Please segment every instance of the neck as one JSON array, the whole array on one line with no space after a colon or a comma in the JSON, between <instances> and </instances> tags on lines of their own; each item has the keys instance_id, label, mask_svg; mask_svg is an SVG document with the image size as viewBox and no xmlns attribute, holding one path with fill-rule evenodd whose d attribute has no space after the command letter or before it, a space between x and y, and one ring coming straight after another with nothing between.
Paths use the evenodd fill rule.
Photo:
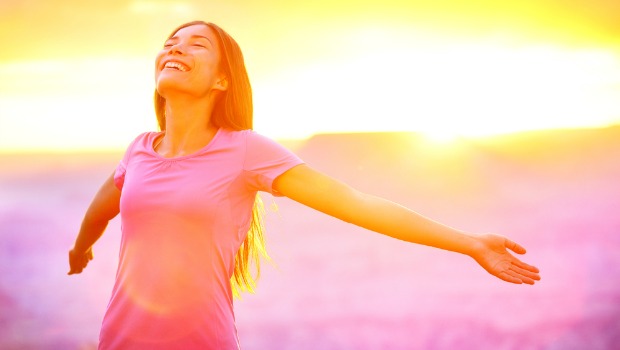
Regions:
<instances>
[{"instance_id":1,"label":"neck","mask_svg":"<svg viewBox=\"0 0 620 350\"><path fill-rule=\"evenodd\" d=\"M211 117L213 110L213 105L212 101L205 99L198 100L184 96L166 97L166 128L165 135L157 147L157 152L165 156L171 157L184 155L194 153L208 144L215 134L217 129L211 122Z\"/></svg>"}]
</instances>

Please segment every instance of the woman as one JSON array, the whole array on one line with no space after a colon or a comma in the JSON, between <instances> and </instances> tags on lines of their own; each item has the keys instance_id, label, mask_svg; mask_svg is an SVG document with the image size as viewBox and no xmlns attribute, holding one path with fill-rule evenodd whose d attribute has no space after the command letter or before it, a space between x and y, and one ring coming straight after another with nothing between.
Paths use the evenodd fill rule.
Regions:
<instances>
[{"instance_id":1,"label":"woman","mask_svg":"<svg viewBox=\"0 0 620 350\"><path fill-rule=\"evenodd\" d=\"M262 229L259 218L258 190L287 197L337 218L398 239L469 255L490 273L507 282L532 284L540 279L537 268L522 262L509 253L507 249L523 255L525 249L509 239L495 235L471 235L434 222L392 202L359 192L309 167L296 156L272 141L253 132L251 90L240 49L232 38L216 25L203 22L192 22L181 26L173 32L156 58L156 82L155 105L161 132L143 133L132 142L116 170L102 186L88 209L74 246L69 253L70 274L81 273L93 256L92 246L104 231L109 221L120 212L122 223L121 251L115 285L102 325L99 349L237 349L239 345L235 327L232 301L233 289L252 289L253 281L248 271L248 260L262 249Z\"/></svg>"}]
</instances>

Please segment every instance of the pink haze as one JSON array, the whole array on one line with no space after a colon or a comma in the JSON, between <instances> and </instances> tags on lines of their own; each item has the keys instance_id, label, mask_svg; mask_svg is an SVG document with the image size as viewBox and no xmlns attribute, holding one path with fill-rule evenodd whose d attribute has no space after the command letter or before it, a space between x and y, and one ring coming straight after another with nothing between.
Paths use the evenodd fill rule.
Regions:
<instances>
[{"instance_id":1,"label":"pink haze","mask_svg":"<svg viewBox=\"0 0 620 350\"><path fill-rule=\"evenodd\" d=\"M274 264L264 263L257 293L234 302L241 346L246 349L612 349L620 340L620 161L620 126L603 129L532 132L481 141L460 141L457 147L431 145L415 134L395 133L318 135L297 147L296 153L309 164L363 190L392 199L437 220L468 231L504 233L529 249L524 260L540 267L542 280L534 286L506 284L488 275L469 258L421 246L407 244L351 226L283 198L263 197L268 207L275 202L280 209L267 212L268 246ZM67 276L67 252L75 238L83 213L101 182L114 170L121 154L91 154L83 155L0 155L0 349L88 349L94 347L113 283L120 239L119 220L115 219L95 248L95 259L81 276Z\"/></svg>"}]
</instances>

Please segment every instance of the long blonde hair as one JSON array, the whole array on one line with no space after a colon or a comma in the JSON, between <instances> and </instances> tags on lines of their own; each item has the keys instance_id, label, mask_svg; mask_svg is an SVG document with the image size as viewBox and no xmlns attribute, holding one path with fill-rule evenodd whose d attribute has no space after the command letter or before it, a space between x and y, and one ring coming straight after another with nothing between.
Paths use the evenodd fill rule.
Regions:
<instances>
[{"instance_id":1,"label":"long blonde hair","mask_svg":"<svg viewBox=\"0 0 620 350\"><path fill-rule=\"evenodd\" d=\"M217 101L210 121L217 127L223 127L234 130L245 130L253 128L253 113L252 92L242 53L239 46L233 38L217 25L201 21L193 21L184 24L175 29L170 35L168 39L175 35L178 30L193 25L204 25L214 30L218 39L221 52L221 58L220 67L226 75L228 80L228 88ZM246 237L236 254L235 261L234 273L230 280L232 289L235 296L239 297L241 291L254 292L260 273L260 256L270 259L265 248L264 233L265 229L263 224L264 206L258 193L253 206L250 226ZM155 90L154 99L156 115L160 130L165 130L165 99ZM250 265L253 261L255 268L255 276L251 273Z\"/></svg>"}]
</instances>

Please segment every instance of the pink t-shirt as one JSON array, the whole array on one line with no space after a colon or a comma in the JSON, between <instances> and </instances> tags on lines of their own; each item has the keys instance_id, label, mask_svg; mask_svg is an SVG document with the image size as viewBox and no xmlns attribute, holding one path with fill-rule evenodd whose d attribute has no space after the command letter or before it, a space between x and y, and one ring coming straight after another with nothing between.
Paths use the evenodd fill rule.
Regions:
<instances>
[{"instance_id":1,"label":"pink t-shirt","mask_svg":"<svg viewBox=\"0 0 620 350\"><path fill-rule=\"evenodd\" d=\"M130 146L116 171L115 182L121 193L120 206L122 233L118 271L110 300L101 328L99 349L239 349L235 324L230 279L233 273L236 252L246 236L251 219L251 212L257 191L273 193L272 184L276 177L303 161L278 144L250 130L238 131L220 129L209 144L194 154L173 158L164 158L153 150L153 142L160 133L151 132L139 135Z\"/></svg>"}]
</instances>

